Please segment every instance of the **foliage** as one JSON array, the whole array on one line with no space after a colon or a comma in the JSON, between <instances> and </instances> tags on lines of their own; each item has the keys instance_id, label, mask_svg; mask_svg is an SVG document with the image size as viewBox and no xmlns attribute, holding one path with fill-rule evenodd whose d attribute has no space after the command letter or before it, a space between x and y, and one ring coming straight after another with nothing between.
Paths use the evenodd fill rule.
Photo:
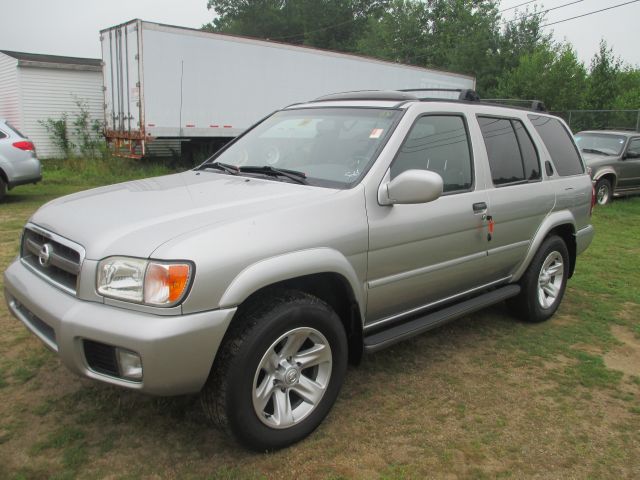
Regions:
<instances>
[{"instance_id":1,"label":"foliage","mask_svg":"<svg viewBox=\"0 0 640 480\"><path fill-rule=\"evenodd\" d=\"M599 47L599 51L595 54L591 62L589 79L587 100L588 104L591 109L611 109L619 92L619 85L618 78L622 65L621 60L614 56L612 49L608 48L606 42L602 40Z\"/></svg>"},{"instance_id":2,"label":"foliage","mask_svg":"<svg viewBox=\"0 0 640 480\"><path fill-rule=\"evenodd\" d=\"M584 101L583 97L587 79L587 72L569 44L554 47L546 45L538 47L534 51L522 55L517 66L507 72L498 80L497 95L501 97L528 99L540 98L545 101L547 108L554 110L563 110L581 108Z\"/></svg>"},{"instance_id":3,"label":"foliage","mask_svg":"<svg viewBox=\"0 0 640 480\"><path fill-rule=\"evenodd\" d=\"M108 154L106 144L101 135L103 125L99 120L91 119L88 103L84 100L76 98L75 103L78 110L71 114L65 112L61 114L59 118L50 118L39 122L47 131L52 142L67 159L72 158L78 154L85 158L92 159L101 158Z\"/></svg>"},{"instance_id":4,"label":"foliage","mask_svg":"<svg viewBox=\"0 0 640 480\"><path fill-rule=\"evenodd\" d=\"M518 11L514 20L503 20L497 0L245 0L208 0L207 7L217 15L214 21L204 26L206 30L253 36L297 44L357 53L392 61L471 74L477 78L477 89L482 97L525 98L541 99L551 110L590 109L640 109L640 70L624 65L603 40L588 69L583 65L570 44L552 42L551 33L544 31L545 12L537 8Z\"/></svg>"},{"instance_id":5,"label":"foliage","mask_svg":"<svg viewBox=\"0 0 640 480\"><path fill-rule=\"evenodd\" d=\"M78 112L75 117L72 123L74 128L74 133L78 143L78 148L82 156L89 158L95 158L105 151L104 147L106 142L101 138L102 128L102 122L96 119L92 120L89 111L88 103L80 99L76 99L75 103L78 108Z\"/></svg>"},{"instance_id":6,"label":"foliage","mask_svg":"<svg viewBox=\"0 0 640 480\"><path fill-rule=\"evenodd\" d=\"M64 112L59 119L48 118L46 121L38 121L47 131L53 144L66 156L70 156L75 146L69 137L68 120L68 115Z\"/></svg>"}]
</instances>

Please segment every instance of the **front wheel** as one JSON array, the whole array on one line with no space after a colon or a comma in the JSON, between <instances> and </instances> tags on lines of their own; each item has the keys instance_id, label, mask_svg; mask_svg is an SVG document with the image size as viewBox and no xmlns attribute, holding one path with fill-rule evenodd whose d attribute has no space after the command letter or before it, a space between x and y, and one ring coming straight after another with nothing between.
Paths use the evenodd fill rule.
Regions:
<instances>
[{"instance_id":1,"label":"front wheel","mask_svg":"<svg viewBox=\"0 0 640 480\"><path fill-rule=\"evenodd\" d=\"M344 328L339 318L329 306L318 298L300 292L288 291L263 298L242 309L226 336L201 397L205 414L215 423L227 430L245 446L256 451L272 450L285 447L306 437L320 424L333 405L341 387L347 366L347 342Z\"/></svg>"},{"instance_id":2,"label":"front wheel","mask_svg":"<svg viewBox=\"0 0 640 480\"><path fill-rule=\"evenodd\" d=\"M515 314L526 321L535 323L545 321L555 313L561 302L566 288L569 266L569 259L568 250L563 239L557 236L551 236L544 241L532 261L520 282L522 290L519 295L509 300L508 305Z\"/></svg>"}]
</instances>

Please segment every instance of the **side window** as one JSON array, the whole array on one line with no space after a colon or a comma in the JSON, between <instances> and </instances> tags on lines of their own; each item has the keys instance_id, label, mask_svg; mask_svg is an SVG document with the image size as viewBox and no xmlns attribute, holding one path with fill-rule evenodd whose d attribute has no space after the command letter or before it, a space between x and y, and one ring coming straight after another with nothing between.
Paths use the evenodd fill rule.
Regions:
<instances>
[{"instance_id":1,"label":"side window","mask_svg":"<svg viewBox=\"0 0 640 480\"><path fill-rule=\"evenodd\" d=\"M451 192L469 190L472 185L472 162L466 126L462 117L457 115L427 115L419 118L412 127L391 166L391 180L403 172L410 169L430 170L436 172L444 179L444 192Z\"/></svg>"},{"instance_id":2,"label":"side window","mask_svg":"<svg viewBox=\"0 0 640 480\"><path fill-rule=\"evenodd\" d=\"M541 179L541 172L540 163L537 151L533 143L529 134L523 124L518 120L511 120L512 124L515 130L518 141L523 162L525 177L529 181Z\"/></svg>"},{"instance_id":3,"label":"side window","mask_svg":"<svg viewBox=\"0 0 640 480\"><path fill-rule=\"evenodd\" d=\"M478 120L487 150L493 183L497 186L522 182L538 180L542 177L538 155L534 145L529 135L521 121L514 119L510 119L478 116Z\"/></svg>"},{"instance_id":4,"label":"side window","mask_svg":"<svg viewBox=\"0 0 640 480\"><path fill-rule=\"evenodd\" d=\"M559 175L566 176L575 175L584 173L584 168L576 147L570 135L560 121L554 118L540 115L528 115L529 118L538 132L551 156Z\"/></svg>"},{"instance_id":5,"label":"side window","mask_svg":"<svg viewBox=\"0 0 640 480\"><path fill-rule=\"evenodd\" d=\"M640 138L636 138L631 140L629 146L627 150L627 154L633 157L640 157Z\"/></svg>"},{"instance_id":6,"label":"side window","mask_svg":"<svg viewBox=\"0 0 640 480\"><path fill-rule=\"evenodd\" d=\"M7 136L8 135L4 134L1 130L0 133L0 139L6 138Z\"/></svg>"}]
</instances>

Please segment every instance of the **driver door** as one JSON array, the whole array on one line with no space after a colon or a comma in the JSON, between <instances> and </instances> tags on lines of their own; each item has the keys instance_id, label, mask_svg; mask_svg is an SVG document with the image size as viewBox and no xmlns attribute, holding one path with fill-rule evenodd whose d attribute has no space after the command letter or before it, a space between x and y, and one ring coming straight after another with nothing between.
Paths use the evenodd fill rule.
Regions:
<instances>
[{"instance_id":1,"label":"driver door","mask_svg":"<svg viewBox=\"0 0 640 480\"><path fill-rule=\"evenodd\" d=\"M372 199L366 201L369 220L368 290L367 323L394 318L398 314L411 312L486 283L487 241L486 217L488 200L486 192L474 177L473 158L466 116L461 113L426 113L417 117L398 152L387 173L391 180L404 171L411 169L433 170L444 179L444 193L438 200L422 204L382 206Z\"/></svg>"}]
</instances>

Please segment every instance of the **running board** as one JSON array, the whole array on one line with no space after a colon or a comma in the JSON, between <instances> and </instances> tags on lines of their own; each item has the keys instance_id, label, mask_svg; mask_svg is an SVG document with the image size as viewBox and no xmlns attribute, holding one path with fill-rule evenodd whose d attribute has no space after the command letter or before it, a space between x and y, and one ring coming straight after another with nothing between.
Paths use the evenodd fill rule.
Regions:
<instances>
[{"instance_id":1,"label":"running board","mask_svg":"<svg viewBox=\"0 0 640 480\"><path fill-rule=\"evenodd\" d=\"M442 309L413 319L409 321L369 335L364 338L364 350L368 353L372 353L414 336L435 328L448 322L512 297L518 295L521 289L519 285L511 284L500 288Z\"/></svg>"}]
</instances>

